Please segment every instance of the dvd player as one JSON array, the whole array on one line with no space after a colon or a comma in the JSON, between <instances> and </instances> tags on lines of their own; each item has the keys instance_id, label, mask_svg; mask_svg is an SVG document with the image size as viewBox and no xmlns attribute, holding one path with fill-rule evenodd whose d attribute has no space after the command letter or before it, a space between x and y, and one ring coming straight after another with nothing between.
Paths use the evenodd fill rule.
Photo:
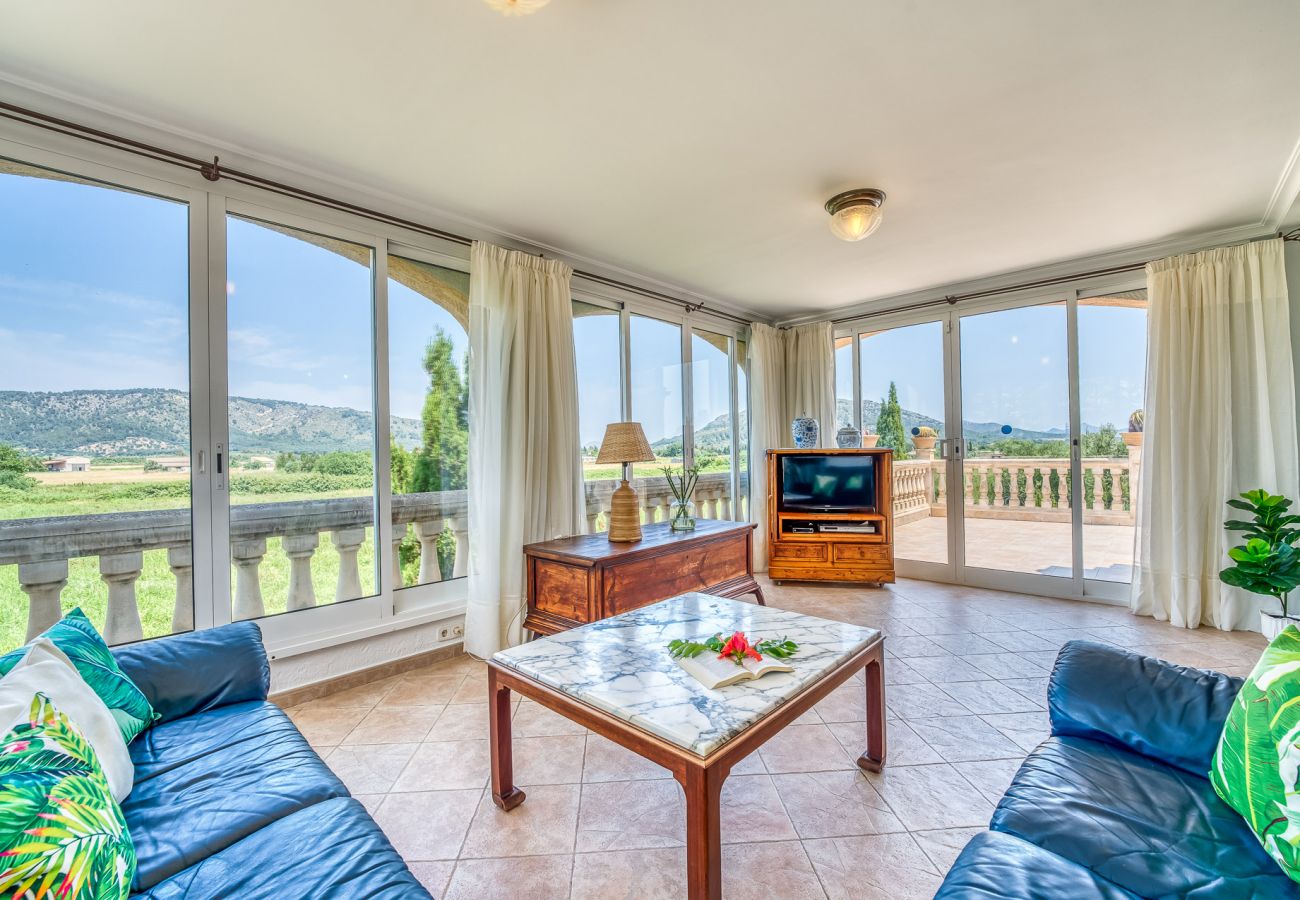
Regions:
<instances>
[{"instance_id":1,"label":"dvd player","mask_svg":"<svg viewBox=\"0 0 1300 900\"><path fill-rule=\"evenodd\" d=\"M818 524L818 532L827 533L876 534L877 530L877 525L871 522L851 523L842 523L826 522Z\"/></svg>"}]
</instances>

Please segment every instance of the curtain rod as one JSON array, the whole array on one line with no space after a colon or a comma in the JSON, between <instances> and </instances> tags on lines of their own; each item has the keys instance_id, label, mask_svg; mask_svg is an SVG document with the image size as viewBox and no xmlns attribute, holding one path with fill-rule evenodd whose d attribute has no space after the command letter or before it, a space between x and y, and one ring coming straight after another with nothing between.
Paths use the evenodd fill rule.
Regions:
<instances>
[{"instance_id":1,"label":"curtain rod","mask_svg":"<svg viewBox=\"0 0 1300 900\"><path fill-rule=\"evenodd\" d=\"M831 324L840 324L887 313L929 308L937 306L952 306L964 301L1040 287L1047 287L1083 279L1143 270L1148 262L1139 262L1131 264L1099 269L994 288L946 296L922 303L888 308L832 319ZM1289 242L1300 242L1300 227L1288 232L1252 239L1246 243L1277 238Z\"/></svg>"},{"instance_id":2,"label":"curtain rod","mask_svg":"<svg viewBox=\"0 0 1300 900\"><path fill-rule=\"evenodd\" d=\"M246 172L221 165L216 155L209 161L46 114L0 100L0 117L55 133L114 149L197 173L212 183L224 179L272 193L445 240L463 246L472 245L471 238ZM575 276L642 296L679 305L689 312L704 312L748 326L748 319L720 310L708 308L703 302L692 303L671 295L597 274L575 269Z\"/></svg>"}]
</instances>

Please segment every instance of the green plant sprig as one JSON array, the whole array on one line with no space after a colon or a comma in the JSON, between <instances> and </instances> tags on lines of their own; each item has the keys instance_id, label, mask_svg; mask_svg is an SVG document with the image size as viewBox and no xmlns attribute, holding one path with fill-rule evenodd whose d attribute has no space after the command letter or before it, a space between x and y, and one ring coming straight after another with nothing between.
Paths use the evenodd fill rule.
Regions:
<instances>
[{"instance_id":1,"label":"green plant sprig","mask_svg":"<svg viewBox=\"0 0 1300 900\"><path fill-rule=\"evenodd\" d=\"M679 505L689 501L697 484L701 469L698 464L688 468L684 467L680 471L670 466L661 467L661 470L667 480L671 493Z\"/></svg>"},{"instance_id":2,"label":"green plant sprig","mask_svg":"<svg viewBox=\"0 0 1300 900\"><path fill-rule=\"evenodd\" d=\"M674 658L692 658L706 651L721 653L725 645L720 632L700 642L678 639L671 640L668 646L669 654ZM798 652L798 644L787 638L763 640L754 644L754 648L763 656L770 656L777 659L788 659Z\"/></svg>"}]
</instances>

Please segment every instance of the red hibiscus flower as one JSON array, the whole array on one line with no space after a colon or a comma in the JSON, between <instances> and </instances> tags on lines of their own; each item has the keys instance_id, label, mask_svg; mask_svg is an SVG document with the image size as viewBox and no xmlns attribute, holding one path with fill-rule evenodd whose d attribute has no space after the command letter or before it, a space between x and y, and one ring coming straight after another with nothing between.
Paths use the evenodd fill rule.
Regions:
<instances>
[{"instance_id":1,"label":"red hibiscus flower","mask_svg":"<svg viewBox=\"0 0 1300 900\"><path fill-rule=\"evenodd\" d=\"M747 656L761 662L762 656L749 642L743 632L736 631L727 641L718 656L719 660L729 658L739 666Z\"/></svg>"}]
</instances>

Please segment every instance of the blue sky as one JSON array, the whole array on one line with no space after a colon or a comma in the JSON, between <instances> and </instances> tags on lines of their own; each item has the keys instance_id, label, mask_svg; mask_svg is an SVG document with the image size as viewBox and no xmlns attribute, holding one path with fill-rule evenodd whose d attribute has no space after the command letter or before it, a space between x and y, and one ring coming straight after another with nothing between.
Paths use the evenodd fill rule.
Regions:
<instances>
[{"instance_id":1,"label":"blue sky","mask_svg":"<svg viewBox=\"0 0 1300 900\"><path fill-rule=\"evenodd\" d=\"M1068 383L1066 349L1066 311L1063 305L1050 305L966 316L961 319L963 418L971 422L994 422L1037 431L1068 428ZM1130 411L1143 406L1147 312L1142 309L1081 304L1079 312L1081 422L1096 426L1108 423L1125 430ZM876 333L861 339L862 397L879 401L887 395L890 381L896 382L901 407L941 420L944 416L942 324L931 322ZM837 396L851 397L851 348L847 343L836 351Z\"/></svg>"},{"instance_id":2,"label":"blue sky","mask_svg":"<svg viewBox=\"0 0 1300 900\"><path fill-rule=\"evenodd\" d=\"M188 216L184 204L128 192L36 178L0 174L0 370L0 389L39 391L149 387L188 389ZM234 396L278 399L368 410L372 409L371 297L369 269L337 254L245 220L231 218L228 233L229 388ZM389 285L392 414L418 418L427 382L421 363L425 346L440 326L452 337L459 360L469 349L463 328L441 307L394 281Z\"/></svg>"}]
</instances>

